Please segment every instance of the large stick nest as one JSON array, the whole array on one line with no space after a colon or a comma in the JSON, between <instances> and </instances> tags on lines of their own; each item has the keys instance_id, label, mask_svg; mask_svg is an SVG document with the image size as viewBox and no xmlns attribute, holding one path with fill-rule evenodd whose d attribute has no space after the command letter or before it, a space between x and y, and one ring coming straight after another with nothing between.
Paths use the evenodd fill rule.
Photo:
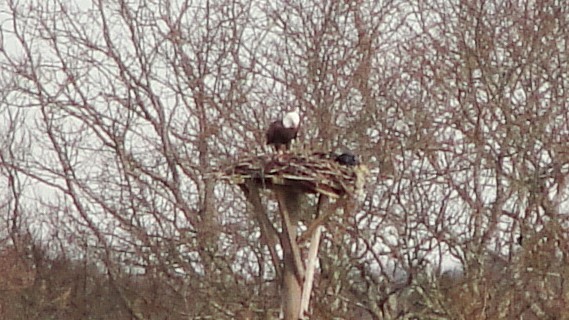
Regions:
<instances>
[{"instance_id":1,"label":"large stick nest","mask_svg":"<svg viewBox=\"0 0 569 320\"><path fill-rule=\"evenodd\" d=\"M241 185L253 182L264 188L285 187L295 189L305 193L319 193L334 198L346 196L355 196L362 193L368 171L367 167L362 164L352 166L342 165L335 161L331 154L320 152L303 154L293 153L249 155L237 159L229 165L220 169L217 173L219 178L235 184Z\"/></svg>"}]
</instances>

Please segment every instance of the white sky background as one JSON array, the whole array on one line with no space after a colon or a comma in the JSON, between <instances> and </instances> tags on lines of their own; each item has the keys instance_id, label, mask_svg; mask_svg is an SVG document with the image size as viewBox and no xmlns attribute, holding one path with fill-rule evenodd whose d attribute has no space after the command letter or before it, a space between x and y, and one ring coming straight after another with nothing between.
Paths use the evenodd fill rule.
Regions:
<instances>
[{"instance_id":1,"label":"white sky background","mask_svg":"<svg viewBox=\"0 0 569 320\"><path fill-rule=\"evenodd\" d=\"M422 242L433 237L433 232L451 222L444 219L457 219L442 234L464 240L469 234L465 227L472 223L469 208L459 196L435 176L432 165L423 153L418 153L410 147L412 141L403 138L416 131L414 119L402 117L400 110L393 108L387 112L391 117L385 121L399 131L400 137L409 149L395 158L401 176L391 180L385 178L373 163L369 202L363 206L375 209L375 214L362 219L362 229L371 229L374 248L378 253L396 248L406 254L418 246L424 246L426 255L436 255L432 242ZM85 46L62 42L61 47L67 57L90 57L102 65L71 59L64 61L82 77L87 100L102 116L101 121L109 125L114 121L131 123L125 137L127 149L146 166L163 176L167 176L159 136L150 123L143 118L122 108L123 101L107 104L104 99L110 94L127 97L127 90L114 80L120 75L110 59L102 53L85 50ZM86 123L65 115L66 119L59 121L68 132L69 142L81 147L77 151L76 166L94 194L83 194L94 222L101 224L108 218L106 232L127 236L127 230L122 234L120 224L104 213L105 209L92 198L111 203L113 198L125 205L129 202L115 186L125 183L118 173L119 165L104 147L104 142L89 131ZM1 132L7 132L7 117L15 110L21 111L22 127L15 133L32 146L23 152L27 158L35 160L33 170L49 181L61 185L61 179L55 178L37 164L55 168L59 166L45 136L38 133L43 125L40 120L40 111L25 94L13 93L5 97L0 108L4 123L0 124ZM258 112L259 121L248 127L241 125L223 132L228 137L240 131L253 141L256 129L262 130L265 121L277 115L283 107L297 99L279 83L271 83L259 77L242 80L250 90L251 99L233 117ZM197 116L192 111L190 94L182 95L172 90L180 80L170 74L171 67L156 58L153 62L153 91L171 119L170 126L189 135L198 130ZM433 134L435 139L448 142L450 152L439 151L436 158L441 167L466 168L449 174L469 190L473 189L473 171L467 167L477 151L465 139L461 132L448 124L450 116L441 111L433 120L441 128L423 134ZM140 190L140 197L151 199L153 195L160 201L138 209L137 213L145 212L139 223L153 232L178 236L178 228L189 226L187 222L174 208L169 195L162 194L157 182L146 176L148 186ZM24 193L28 210L38 209L38 221L53 222L47 204L56 204L66 198L61 192L47 185L21 176L26 185ZM91 22L99 20L90 1L68 1L71 20L86 30L87 38L102 44L103 40L97 25ZM52 49L40 40L34 40L33 54L42 56L38 68L46 71L44 80L45 90L56 94L67 78L60 72L49 73L53 66L49 64L57 60ZM434 104L427 93L428 87L414 80L412 73L401 77L410 85L399 92L413 99L407 101L420 117L422 103ZM11 22L5 3L0 3L0 21L3 32L2 48L17 61L23 52L11 34ZM118 47L117 53L124 57L134 57L135 49L123 29L128 27L108 10L110 20L118 23L111 26L112 40ZM255 43L249 47L261 50L276 50L283 47L275 34L267 34L251 28L245 30L245 38ZM480 174L485 179L480 201L486 209L491 206L496 196L493 172ZM154 14L168 14L156 9L142 7L138 14L147 21L149 30L166 33L166 27L152 18ZM347 129L363 103L355 93L351 110L337 119L339 126ZM197 182L184 177L182 185L188 203L198 206ZM385 39L383 46L394 56L378 57L376 62L382 66L389 57L397 61L395 46L398 40L392 34ZM233 155L247 149L247 144L236 139L227 139L226 155ZM200 34L200 9L187 14L186 23L195 27L187 33ZM522 106L526 101L526 88L516 87L511 90L511 104ZM227 225L237 222L245 209L240 206L235 209L225 211L222 218ZM218 189L218 198L230 197L219 202L221 209L230 208L236 196L231 191ZM158 225L150 209L159 209L175 222ZM259 73L268 78L269 72L285 77L284 68L290 66L284 62ZM192 156L196 151L182 140L174 139L190 161L195 160ZM211 77L204 82L221 92L228 84ZM521 211L524 207L512 196L504 208ZM157 39L149 35L141 47L143 51L152 49ZM458 102L450 100L438 106L439 110L458 108ZM489 103L485 92L482 88L475 96L479 103ZM488 137L485 146L490 149L498 149L501 143ZM190 59L196 59L193 44L189 43L184 47ZM505 123L498 119L484 131L493 132ZM209 109L207 114L214 119L221 118L222 110ZM67 23L45 20L56 28L70 27ZM132 59L128 69L137 73L139 60ZM334 101L328 108L340 111L347 107ZM389 193L396 189L402 194L397 203ZM10 81L10 76L3 72L0 79L1 86ZM166 45L160 47L166 56L173 54L172 48ZM382 136L376 136L377 128L370 127L369 132L374 134L373 140L381 140ZM541 167L553 162L543 153ZM503 167L507 172L516 166L506 160ZM445 209L442 222L435 210L441 208ZM243 60L255 53L243 49ZM238 261L247 254L236 251L234 255ZM524 173L511 171L512 175L521 180ZM354 42L353 35L346 31L345 38ZM429 202L430 208L421 208L421 201ZM566 198L562 197L562 210L566 211ZM565 120L559 117L550 121L557 124ZM77 98L77 92L70 90L68 96ZM513 222L503 219L504 230L510 230L504 226ZM427 214L420 223L416 215ZM259 19L258 24L264 26L264 19ZM89 134L78 134L84 128ZM145 102L149 103L150 97L144 95ZM434 28L434 36L442 36ZM53 7L53 0L44 4ZM463 151L464 158L455 157ZM431 257L436 264L439 257ZM395 18L389 24L398 24ZM224 72L231 72L231 65ZM419 69L421 61L415 61ZM300 70L306 66L294 66ZM464 229L452 229L458 225ZM157 57L152 52L148 57ZM212 137L212 146L217 145ZM315 134L316 128L308 134ZM17 108L12 105L27 106Z\"/></svg>"}]
</instances>

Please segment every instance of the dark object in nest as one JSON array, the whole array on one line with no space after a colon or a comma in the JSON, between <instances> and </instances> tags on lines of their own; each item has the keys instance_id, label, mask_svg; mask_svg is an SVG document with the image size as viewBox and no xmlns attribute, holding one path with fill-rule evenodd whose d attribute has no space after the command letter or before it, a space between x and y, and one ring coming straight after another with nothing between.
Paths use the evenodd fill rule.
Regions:
<instances>
[{"instance_id":1,"label":"dark object in nest","mask_svg":"<svg viewBox=\"0 0 569 320\"><path fill-rule=\"evenodd\" d=\"M359 164L360 162L357 156L349 152L345 152L339 155L336 155L334 160L340 164L348 166L355 166Z\"/></svg>"},{"instance_id":2,"label":"dark object in nest","mask_svg":"<svg viewBox=\"0 0 569 320\"><path fill-rule=\"evenodd\" d=\"M292 153L251 155L239 158L225 168L220 168L217 172L218 177L240 185L253 182L265 188L271 188L276 186L294 188L306 193L320 193L334 198L338 198L346 195L355 196L362 193L368 171L367 167L359 162L355 155L347 153L337 155L333 153L315 152L311 153Z\"/></svg>"}]
</instances>

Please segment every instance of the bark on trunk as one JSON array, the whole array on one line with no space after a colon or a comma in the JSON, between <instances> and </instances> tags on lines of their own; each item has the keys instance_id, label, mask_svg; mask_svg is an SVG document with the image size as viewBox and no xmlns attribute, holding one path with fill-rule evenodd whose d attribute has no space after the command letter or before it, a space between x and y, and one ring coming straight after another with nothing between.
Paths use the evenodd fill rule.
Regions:
<instances>
[{"instance_id":1,"label":"bark on trunk","mask_svg":"<svg viewBox=\"0 0 569 320\"><path fill-rule=\"evenodd\" d=\"M282 305L285 320L298 320L300 315L302 292L302 284L304 280L304 269L297 241L297 226L300 213L302 194L295 191L283 188L276 191L279 204L279 209L282 220L281 245L283 249L283 266Z\"/></svg>"}]
</instances>

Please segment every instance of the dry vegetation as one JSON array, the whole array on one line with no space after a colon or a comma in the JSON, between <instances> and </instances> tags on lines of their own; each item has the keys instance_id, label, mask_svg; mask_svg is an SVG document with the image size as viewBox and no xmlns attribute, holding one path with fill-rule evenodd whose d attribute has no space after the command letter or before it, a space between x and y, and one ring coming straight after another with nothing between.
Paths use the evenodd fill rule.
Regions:
<instances>
[{"instance_id":1,"label":"dry vegetation","mask_svg":"<svg viewBox=\"0 0 569 320\"><path fill-rule=\"evenodd\" d=\"M308 149L338 151L348 147L360 154L370 169L365 199L353 211L331 216L323 236L311 310L313 319L569 319L567 188L569 169L569 8L563 1L511 0L252 1L238 0L80 1L10 1L0 2L0 319L275 319L279 310L278 283L249 206L239 189L208 178L219 165L244 154L262 154L264 127L283 109L296 104L302 108L304 125L300 136ZM262 199L268 208L275 209L276 201L268 195ZM305 205L316 205L311 196Z\"/></svg>"}]
</instances>

